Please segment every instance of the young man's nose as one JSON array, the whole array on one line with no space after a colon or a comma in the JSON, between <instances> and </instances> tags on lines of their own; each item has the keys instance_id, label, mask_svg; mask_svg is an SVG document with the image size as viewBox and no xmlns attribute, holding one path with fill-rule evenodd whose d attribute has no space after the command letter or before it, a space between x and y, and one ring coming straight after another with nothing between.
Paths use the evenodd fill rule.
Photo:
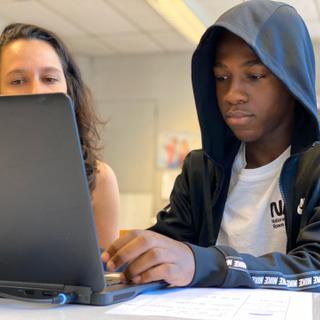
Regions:
<instances>
[{"instance_id":1,"label":"young man's nose","mask_svg":"<svg viewBox=\"0 0 320 320\"><path fill-rule=\"evenodd\" d=\"M224 98L225 102L226 102L233 105L233 104L237 104L245 102L248 100L248 96L243 85L238 81L231 81Z\"/></svg>"}]
</instances>

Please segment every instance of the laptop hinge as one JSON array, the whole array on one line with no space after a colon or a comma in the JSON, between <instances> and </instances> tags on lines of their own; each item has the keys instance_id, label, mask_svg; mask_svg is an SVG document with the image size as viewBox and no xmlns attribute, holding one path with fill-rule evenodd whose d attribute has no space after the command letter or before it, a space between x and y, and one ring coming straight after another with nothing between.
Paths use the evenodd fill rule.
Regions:
<instances>
[{"instance_id":1,"label":"laptop hinge","mask_svg":"<svg viewBox=\"0 0 320 320\"><path fill-rule=\"evenodd\" d=\"M74 293L76 296L76 300L73 302L77 303L86 304L90 304L91 300L92 290L90 287L79 286L75 286L65 285L63 291L65 293Z\"/></svg>"}]
</instances>

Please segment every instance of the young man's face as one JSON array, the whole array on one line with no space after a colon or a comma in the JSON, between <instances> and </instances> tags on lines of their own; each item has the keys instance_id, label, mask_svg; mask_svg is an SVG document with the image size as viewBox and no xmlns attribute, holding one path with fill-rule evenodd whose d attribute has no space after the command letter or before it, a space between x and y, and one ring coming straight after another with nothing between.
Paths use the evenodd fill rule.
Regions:
<instances>
[{"instance_id":1,"label":"young man's face","mask_svg":"<svg viewBox=\"0 0 320 320\"><path fill-rule=\"evenodd\" d=\"M222 37L218 46L214 66L214 73L216 80L216 90L219 107L224 120L239 140L250 143L252 142L267 143L271 142L276 144L281 141L290 139L291 131L293 126L294 110L295 101L281 81L270 72L261 62L257 56L247 44L241 39L231 33L225 32Z\"/></svg>"}]
</instances>

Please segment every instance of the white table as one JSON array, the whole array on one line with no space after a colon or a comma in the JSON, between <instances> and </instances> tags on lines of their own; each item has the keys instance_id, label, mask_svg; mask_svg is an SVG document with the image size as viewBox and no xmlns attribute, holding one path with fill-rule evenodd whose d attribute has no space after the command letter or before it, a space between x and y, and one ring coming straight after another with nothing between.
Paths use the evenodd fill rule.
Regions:
<instances>
[{"instance_id":1,"label":"white table","mask_svg":"<svg viewBox=\"0 0 320 320\"><path fill-rule=\"evenodd\" d=\"M100 320L104 319L109 320L109 319L120 320L138 320L145 319L159 320L161 319L172 320L175 318L140 316L131 316L107 314L105 312L118 305L102 307L79 305L72 305L56 306L43 304L28 303L5 299L0 299L0 319L17 320ZM313 294L313 320L320 320L320 294Z\"/></svg>"}]
</instances>

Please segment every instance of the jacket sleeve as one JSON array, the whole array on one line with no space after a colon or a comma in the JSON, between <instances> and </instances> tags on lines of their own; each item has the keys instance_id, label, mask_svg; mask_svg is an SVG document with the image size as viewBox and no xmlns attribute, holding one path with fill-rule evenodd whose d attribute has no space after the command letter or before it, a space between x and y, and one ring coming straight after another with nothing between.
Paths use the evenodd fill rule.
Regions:
<instances>
[{"instance_id":1,"label":"jacket sleeve","mask_svg":"<svg viewBox=\"0 0 320 320\"><path fill-rule=\"evenodd\" d=\"M313 210L313 214L309 220L308 224L300 230L297 241L297 246L292 250L286 254L275 252L258 257L247 254L241 254L232 248L225 246L215 246L207 248L189 244L194 254L196 265L196 271L192 282L189 286L209 286L234 287L269 288L292 290L320 291L320 208L319 203ZM320 194L320 186L317 193Z\"/></svg>"}]
</instances>

